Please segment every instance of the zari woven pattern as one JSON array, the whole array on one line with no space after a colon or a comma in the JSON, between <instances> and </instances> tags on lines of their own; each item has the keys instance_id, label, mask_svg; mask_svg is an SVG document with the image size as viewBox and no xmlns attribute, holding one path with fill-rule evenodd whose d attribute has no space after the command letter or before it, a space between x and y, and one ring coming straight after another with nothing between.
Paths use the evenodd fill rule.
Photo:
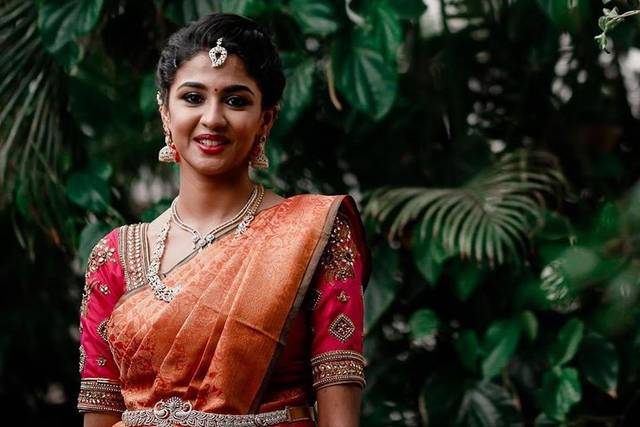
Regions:
<instances>
[{"instance_id":1,"label":"zari woven pattern","mask_svg":"<svg viewBox=\"0 0 640 427\"><path fill-rule=\"evenodd\" d=\"M148 224L142 223L123 226L120 230L119 245L120 258L124 272L127 292L140 287L146 285L146 274L148 263L148 246L146 236Z\"/></svg>"},{"instance_id":2,"label":"zari woven pattern","mask_svg":"<svg viewBox=\"0 0 640 427\"><path fill-rule=\"evenodd\" d=\"M123 424L128 427L139 426L173 427L174 425L185 426L212 427L241 427L272 426L287 422L290 416L286 409L258 414L242 415L229 415L209 413L193 410L190 402L184 401L177 397L171 397L165 401L161 400L152 409L135 411L125 411L122 415Z\"/></svg>"},{"instance_id":3,"label":"zari woven pattern","mask_svg":"<svg viewBox=\"0 0 640 427\"><path fill-rule=\"evenodd\" d=\"M345 350L338 350L321 354L311 359L313 388L316 390L331 385L349 383L356 383L363 387L366 385L364 374L364 367L365 361L362 355L356 352Z\"/></svg>"},{"instance_id":4,"label":"zari woven pattern","mask_svg":"<svg viewBox=\"0 0 640 427\"><path fill-rule=\"evenodd\" d=\"M116 382L104 379L81 379L80 392L78 398L78 409L82 412L115 412L120 413L124 411L125 407L120 385Z\"/></svg>"}]
</instances>

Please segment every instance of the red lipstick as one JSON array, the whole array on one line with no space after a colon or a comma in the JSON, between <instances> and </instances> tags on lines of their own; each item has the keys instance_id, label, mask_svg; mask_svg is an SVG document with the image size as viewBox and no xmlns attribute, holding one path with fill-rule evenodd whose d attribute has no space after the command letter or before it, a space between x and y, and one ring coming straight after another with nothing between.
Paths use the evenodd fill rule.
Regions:
<instances>
[{"instance_id":1,"label":"red lipstick","mask_svg":"<svg viewBox=\"0 0 640 427\"><path fill-rule=\"evenodd\" d=\"M209 155L213 155L221 153L229 143L229 140L221 135L211 134L200 134L193 138L202 152Z\"/></svg>"}]
</instances>

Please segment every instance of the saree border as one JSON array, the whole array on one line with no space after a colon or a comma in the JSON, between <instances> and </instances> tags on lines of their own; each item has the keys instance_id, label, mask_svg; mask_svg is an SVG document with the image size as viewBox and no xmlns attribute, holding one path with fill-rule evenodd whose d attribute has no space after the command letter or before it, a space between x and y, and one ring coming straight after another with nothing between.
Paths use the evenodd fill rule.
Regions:
<instances>
[{"instance_id":1,"label":"saree border","mask_svg":"<svg viewBox=\"0 0 640 427\"><path fill-rule=\"evenodd\" d=\"M289 330L295 317L298 313L301 307L308 290L318 264L331 235L331 231L339 210L343 203L347 200L355 205L355 201L348 195L341 195L337 196L331 196L333 199L327 213L323 227L316 245L307 265L305 272L301 281L295 298L280 334L279 339L263 378L262 382L250 407L249 413L257 413L268 384L273 373L278 359L282 352L286 343Z\"/></svg>"}]
</instances>

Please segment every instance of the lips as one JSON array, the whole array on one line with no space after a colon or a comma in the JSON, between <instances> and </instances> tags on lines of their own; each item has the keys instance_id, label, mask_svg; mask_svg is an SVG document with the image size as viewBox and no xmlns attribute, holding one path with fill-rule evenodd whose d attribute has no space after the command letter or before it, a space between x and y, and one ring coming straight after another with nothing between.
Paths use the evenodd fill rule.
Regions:
<instances>
[{"instance_id":1,"label":"lips","mask_svg":"<svg viewBox=\"0 0 640 427\"><path fill-rule=\"evenodd\" d=\"M203 153L210 155L218 154L222 152L229 143L228 139L220 135L208 134L202 134L195 137L194 139L197 143L197 145Z\"/></svg>"},{"instance_id":2,"label":"lips","mask_svg":"<svg viewBox=\"0 0 640 427\"><path fill-rule=\"evenodd\" d=\"M229 142L228 139L220 135L208 134L202 134L195 137L194 140L198 143L205 146L210 147L214 147L226 144Z\"/></svg>"}]
</instances>

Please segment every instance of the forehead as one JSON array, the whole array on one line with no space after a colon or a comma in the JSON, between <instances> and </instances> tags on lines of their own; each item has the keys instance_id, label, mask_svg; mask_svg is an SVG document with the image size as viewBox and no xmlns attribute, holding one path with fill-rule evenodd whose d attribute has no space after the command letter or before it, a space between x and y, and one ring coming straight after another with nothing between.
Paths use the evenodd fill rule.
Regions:
<instances>
[{"instance_id":1,"label":"forehead","mask_svg":"<svg viewBox=\"0 0 640 427\"><path fill-rule=\"evenodd\" d=\"M172 86L177 87L185 82L198 82L207 86L212 89L216 88L219 89L229 85L238 84L246 85L253 90L258 90L257 84L253 78L247 73L244 63L237 55L230 54L222 66L216 68L212 67L210 58L206 52L201 52L182 64L178 69Z\"/></svg>"}]
</instances>

